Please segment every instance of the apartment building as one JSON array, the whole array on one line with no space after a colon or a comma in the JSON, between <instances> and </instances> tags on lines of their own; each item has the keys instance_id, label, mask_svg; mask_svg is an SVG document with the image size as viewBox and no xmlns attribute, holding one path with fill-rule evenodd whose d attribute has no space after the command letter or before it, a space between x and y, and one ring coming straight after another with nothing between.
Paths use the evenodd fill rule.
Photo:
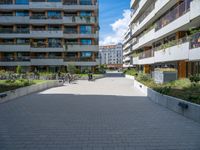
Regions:
<instances>
[{"instance_id":1,"label":"apartment building","mask_svg":"<svg viewBox=\"0 0 200 150\"><path fill-rule=\"evenodd\" d=\"M99 63L98 54L99 49L98 42L99 36L98 29L99 31L98 10L98 0L1 0L0 3L0 69L9 70L15 70L17 65L22 66L24 71L50 71L55 72L65 70L69 64L75 65L80 70L88 69L95 70Z\"/></svg>"},{"instance_id":2,"label":"apartment building","mask_svg":"<svg viewBox=\"0 0 200 150\"><path fill-rule=\"evenodd\" d=\"M123 61L123 51L122 44L120 43L116 45L112 45L100 46L99 50L100 54L101 64L109 65L115 67L115 66L118 67L120 67L118 66L122 67Z\"/></svg>"},{"instance_id":3,"label":"apartment building","mask_svg":"<svg viewBox=\"0 0 200 150\"><path fill-rule=\"evenodd\" d=\"M134 67L145 72L151 74L155 68L174 68L177 70L179 78L183 78L188 77L192 75L200 74L200 0L135 0L131 0L131 7L132 11L129 29L128 30L124 37L123 48L124 67Z\"/></svg>"}]
</instances>

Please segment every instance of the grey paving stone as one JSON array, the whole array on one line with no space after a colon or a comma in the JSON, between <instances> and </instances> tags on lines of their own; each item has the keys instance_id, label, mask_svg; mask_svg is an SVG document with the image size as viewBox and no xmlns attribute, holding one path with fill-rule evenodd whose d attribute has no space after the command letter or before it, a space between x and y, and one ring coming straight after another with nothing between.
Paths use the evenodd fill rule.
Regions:
<instances>
[{"instance_id":1,"label":"grey paving stone","mask_svg":"<svg viewBox=\"0 0 200 150\"><path fill-rule=\"evenodd\" d=\"M200 150L200 124L188 119L165 108L155 104L150 101L140 92L133 88L132 81L127 79L116 76L116 78L107 78L98 80L94 82L83 81L79 81L73 84L51 89L38 93L22 97L18 99L0 105L0 150L9 150L18 149L35 150L39 149L46 150L54 149L67 150L143 150L153 150L157 149L162 150L172 149L181 150L185 149L192 150Z\"/></svg>"}]
</instances>

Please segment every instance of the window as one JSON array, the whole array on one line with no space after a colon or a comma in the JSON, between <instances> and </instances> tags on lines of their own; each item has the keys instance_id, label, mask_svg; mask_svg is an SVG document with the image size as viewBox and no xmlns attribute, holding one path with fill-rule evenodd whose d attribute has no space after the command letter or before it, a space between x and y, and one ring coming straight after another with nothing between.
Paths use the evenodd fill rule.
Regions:
<instances>
[{"instance_id":1,"label":"window","mask_svg":"<svg viewBox=\"0 0 200 150\"><path fill-rule=\"evenodd\" d=\"M83 52L81 53L81 57L91 57L92 56L92 52L91 52L87 51L89 52Z\"/></svg>"},{"instance_id":2,"label":"window","mask_svg":"<svg viewBox=\"0 0 200 150\"><path fill-rule=\"evenodd\" d=\"M92 32L92 27L90 26L80 26L80 33L85 34L91 34Z\"/></svg>"},{"instance_id":3,"label":"window","mask_svg":"<svg viewBox=\"0 0 200 150\"><path fill-rule=\"evenodd\" d=\"M81 44L84 45L92 45L92 40L90 39L81 39Z\"/></svg>"},{"instance_id":4,"label":"window","mask_svg":"<svg viewBox=\"0 0 200 150\"><path fill-rule=\"evenodd\" d=\"M88 11L81 11L80 14L80 16L92 16L92 13Z\"/></svg>"},{"instance_id":5,"label":"window","mask_svg":"<svg viewBox=\"0 0 200 150\"><path fill-rule=\"evenodd\" d=\"M61 0L48 0L48 2L61 2Z\"/></svg>"},{"instance_id":6,"label":"window","mask_svg":"<svg viewBox=\"0 0 200 150\"><path fill-rule=\"evenodd\" d=\"M53 18L58 19L56 18L61 18L61 12L59 11L48 11L48 16L49 18Z\"/></svg>"},{"instance_id":7,"label":"window","mask_svg":"<svg viewBox=\"0 0 200 150\"><path fill-rule=\"evenodd\" d=\"M92 1L90 0L80 0L80 5L92 5Z\"/></svg>"},{"instance_id":8,"label":"window","mask_svg":"<svg viewBox=\"0 0 200 150\"><path fill-rule=\"evenodd\" d=\"M19 4L29 4L29 0L16 0L16 2L14 3Z\"/></svg>"},{"instance_id":9,"label":"window","mask_svg":"<svg viewBox=\"0 0 200 150\"><path fill-rule=\"evenodd\" d=\"M29 12L27 11L16 11L16 16L29 16Z\"/></svg>"}]
</instances>

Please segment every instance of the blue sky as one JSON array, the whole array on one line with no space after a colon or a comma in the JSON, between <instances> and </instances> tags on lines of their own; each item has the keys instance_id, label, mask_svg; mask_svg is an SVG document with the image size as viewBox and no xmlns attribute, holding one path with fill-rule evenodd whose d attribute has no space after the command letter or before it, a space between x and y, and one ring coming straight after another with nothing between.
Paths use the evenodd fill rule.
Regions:
<instances>
[{"instance_id":1,"label":"blue sky","mask_svg":"<svg viewBox=\"0 0 200 150\"><path fill-rule=\"evenodd\" d=\"M99 0L99 7L100 25L100 41L104 40L107 36L114 35L114 31L113 31L111 26L109 25L115 23L118 19L123 18L123 14L124 10L130 9L129 8L130 0Z\"/></svg>"}]
</instances>

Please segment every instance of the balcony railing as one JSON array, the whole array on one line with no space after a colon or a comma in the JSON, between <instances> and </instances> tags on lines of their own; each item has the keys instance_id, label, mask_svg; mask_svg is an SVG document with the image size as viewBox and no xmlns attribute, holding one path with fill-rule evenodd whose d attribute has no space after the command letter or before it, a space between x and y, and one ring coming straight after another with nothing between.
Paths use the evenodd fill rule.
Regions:
<instances>
[{"instance_id":1,"label":"balcony railing","mask_svg":"<svg viewBox=\"0 0 200 150\"><path fill-rule=\"evenodd\" d=\"M18 58L11 57L7 57L0 59L0 61L5 62L15 62L19 61L23 62L30 61L30 57L28 56L25 56L21 57L16 57Z\"/></svg>"},{"instance_id":2,"label":"balcony railing","mask_svg":"<svg viewBox=\"0 0 200 150\"><path fill-rule=\"evenodd\" d=\"M189 42L190 38L191 37L183 37L183 38L175 40L170 41L166 43L154 48L154 51L158 51L164 49L165 49L178 45L188 42Z\"/></svg>"},{"instance_id":3,"label":"balcony railing","mask_svg":"<svg viewBox=\"0 0 200 150\"><path fill-rule=\"evenodd\" d=\"M91 58L73 58L67 57L69 58L65 58L64 61L69 62L93 62L96 61Z\"/></svg>"},{"instance_id":4,"label":"balcony railing","mask_svg":"<svg viewBox=\"0 0 200 150\"><path fill-rule=\"evenodd\" d=\"M16 33L30 33L30 30L28 29L19 29L15 30L11 29L0 29L0 33L8 33L6 34L10 33L8 34L13 33L11 34Z\"/></svg>"},{"instance_id":5,"label":"balcony railing","mask_svg":"<svg viewBox=\"0 0 200 150\"><path fill-rule=\"evenodd\" d=\"M199 48L200 46L200 32L198 33L197 33L191 36L190 47L190 49Z\"/></svg>"},{"instance_id":6,"label":"balcony railing","mask_svg":"<svg viewBox=\"0 0 200 150\"><path fill-rule=\"evenodd\" d=\"M167 25L173 21L177 19L183 15L187 12L189 11L190 7L190 2L193 0L184 0L184 1L179 4L178 4L167 13L159 19L156 23L156 29L155 27L156 31L157 31Z\"/></svg>"},{"instance_id":7,"label":"balcony railing","mask_svg":"<svg viewBox=\"0 0 200 150\"><path fill-rule=\"evenodd\" d=\"M13 1L11 0L1 0L0 2L0 6L1 5L13 4Z\"/></svg>"},{"instance_id":8,"label":"balcony railing","mask_svg":"<svg viewBox=\"0 0 200 150\"><path fill-rule=\"evenodd\" d=\"M142 59L149 58L154 56L154 52L152 48L151 50L148 50L143 52L139 54L139 59L141 60Z\"/></svg>"}]
</instances>

